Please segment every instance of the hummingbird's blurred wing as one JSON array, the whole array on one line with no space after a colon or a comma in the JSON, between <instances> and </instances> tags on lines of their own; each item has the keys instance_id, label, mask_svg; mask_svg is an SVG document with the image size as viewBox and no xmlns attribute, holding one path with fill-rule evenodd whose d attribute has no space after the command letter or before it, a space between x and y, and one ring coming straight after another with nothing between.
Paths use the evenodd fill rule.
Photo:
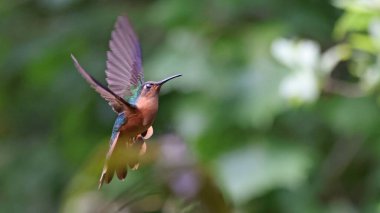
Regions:
<instances>
[{"instance_id":1,"label":"hummingbird's blurred wing","mask_svg":"<svg viewBox=\"0 0 380 213\"><path fill-rule=\"evenodd\" d=\"M109 103L116 112L123 112L124 110L128 111L133 109L135 107L129 103L109 89L101 84L84 70L76 59L72 54L71 56L77 70L92 87L107 101L109 102Z\"/></svg>"},{"instance_id":2,"label":"hummingbird's blurred wing","mask_svg":"<svg viewBox=\"0 0 380 213\"><path fill-rule=\"evenodd\" d=\"M144 81L144 77L141 59L141 49L137 37L132 28L126 16L120 16L118 18L113 31L109 45L110 49L107 53L106 80L110 89L117 95L126 99L130 103L134 104Z\"/></svg>"}]
</instances>

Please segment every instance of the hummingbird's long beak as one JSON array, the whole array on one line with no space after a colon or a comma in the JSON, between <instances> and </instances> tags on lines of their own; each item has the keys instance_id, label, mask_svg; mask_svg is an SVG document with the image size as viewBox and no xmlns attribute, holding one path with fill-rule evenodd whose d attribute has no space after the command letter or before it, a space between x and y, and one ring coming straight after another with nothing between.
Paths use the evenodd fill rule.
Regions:
<instances>
[{"instance_id":1,"label":"hummingbird's long beak","mask_svg":"<svg viewBox=\"0 0 380 213\"><path fill-rule=\"evenodd\" d=\"M177 74L177 75L172 76L162 80L157 83L161 86L168 81L178 77L183 76L181 74Z\"/></svg>"}]
</instances>

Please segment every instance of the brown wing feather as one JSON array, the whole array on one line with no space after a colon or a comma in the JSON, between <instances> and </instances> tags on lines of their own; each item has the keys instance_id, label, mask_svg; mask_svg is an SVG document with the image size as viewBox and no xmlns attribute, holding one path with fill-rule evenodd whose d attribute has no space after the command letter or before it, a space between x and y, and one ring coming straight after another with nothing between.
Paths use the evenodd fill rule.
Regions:
<instances>
[{"instance_id":1,"label":"brown wing feather","mask_svg":"<svg viewBox=\"0 0 380 213\"><path fill-rule=\"evenodd\" d=\"M72 54L71 57L74 63L76 68L78 71L89 84L113 107L114 111L119 112L123 112L121 111L126 110L128 111L134 107L116 94L112 91L100 83L84 70L76 59Z\"/></svg>"}]
</instances>

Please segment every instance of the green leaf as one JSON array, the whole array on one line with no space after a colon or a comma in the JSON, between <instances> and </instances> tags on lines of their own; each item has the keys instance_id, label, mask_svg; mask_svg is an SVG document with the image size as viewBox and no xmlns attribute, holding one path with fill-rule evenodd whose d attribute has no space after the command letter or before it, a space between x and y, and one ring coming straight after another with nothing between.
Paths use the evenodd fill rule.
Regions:
<instances>
[{"instance_id":1,"label":"green leaf","mask_svg":"<svg viewBox=\"0 0 380 213\"><path fill-rule=\"evenodd\" d=\"M218 178L225 191L236 204L242 204L250 199L264 194L271 190L278 188L289 189L300 187L306 180L312 160L306 151L298 148L282 146L278 147L262 144L247 146L226 154L216 161L215 165Z\"/></svg>"}]
</instances>

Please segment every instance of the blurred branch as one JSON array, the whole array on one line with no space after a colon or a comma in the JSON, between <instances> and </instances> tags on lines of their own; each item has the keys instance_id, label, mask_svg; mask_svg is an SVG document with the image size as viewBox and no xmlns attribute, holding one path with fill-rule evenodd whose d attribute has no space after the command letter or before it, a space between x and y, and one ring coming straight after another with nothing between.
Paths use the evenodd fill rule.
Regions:
<instances>
[{"instance_id":1,"label":"blurred branch","mask_svg":"<svg viewBox=\"0 0 380 213\"><path fill-rule=\"evenodd\" d=\"M358 84L346 82L341 80L335 79L330 76L327 80L327 81L322 88L324 92L334 94L340 95L349 98L354 98L361 97L365 95L363 91L361 89Z\"/></svg>"},{"instance_id":2,"label":"blurred branch","mask_svg":"<svg viewBox=\"0 0 380 213\"><path fill-rule=\"evenodd\" d=\"M327 157L323 163L322 166L319 179L324 187L326 187L337 178L340 176L353 160L358 151L365 140L361 137L357 136L353 136L349 138L344 138L339 140L335 143Z\"/></svg>"},{"instance_id":3,"label":"blurred branch","mask_svg":"<svg viewBox=\"0 0 380 213\"><path fill-rule=\"evenodd\" d=\"M151 195L156 195L161 194L161 192L159 188L153 183L156 182L151 180L147 177L146 178L142 178L136 181L128 187L126 189L123 193L120 194L106 205L104 206L100 212L110 212L110 208L116 210L113 212L120 212L126 208L129 207L135 203ZM144 175L144 177L151 175L145 171L144 171L139 173ZM111 207L116 207L114 208Z\"/></svg>"},{"instance_id":4,"label":"blurred branch","mask_svg":"<svg viewBox=\"0 0 380 213\"><path fill-rule=\"evenodd\" d=\"M148 192L146 193L140 193L140 195L130 199L122 204L117 210L116 212L120 212L124 209L133 204L133 203L143 199L147 197L153 195L157 195L161 193L157 192Z\"/></svg>"}]
</instances>

